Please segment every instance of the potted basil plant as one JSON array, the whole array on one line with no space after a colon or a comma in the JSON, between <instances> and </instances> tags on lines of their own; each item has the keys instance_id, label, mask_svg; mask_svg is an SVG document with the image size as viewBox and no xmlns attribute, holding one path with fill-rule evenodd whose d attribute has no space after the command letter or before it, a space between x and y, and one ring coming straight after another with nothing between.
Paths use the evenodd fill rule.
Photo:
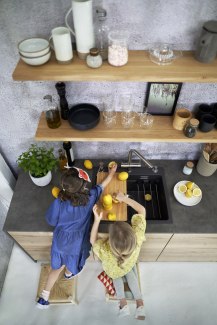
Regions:
<instances>
[{"instance_id":1,"label":"potted basil plant","mask_svg":"<svg viewBox=\"0 0 217 325\"><path fill-rule=\"evenodd\" d=\"M18 166L26 172L29 172L29 174L32 180L36 185L41 186L45 186L49 184L51 180L52 176L51 171L57 169L57 164L58 160L55 157L53 153L53 148L48 149L45 147L39 146L35 144L31 144L30 148L25 152L24 152L19 156L17 160Z\"/></svg>"}]
</instances>

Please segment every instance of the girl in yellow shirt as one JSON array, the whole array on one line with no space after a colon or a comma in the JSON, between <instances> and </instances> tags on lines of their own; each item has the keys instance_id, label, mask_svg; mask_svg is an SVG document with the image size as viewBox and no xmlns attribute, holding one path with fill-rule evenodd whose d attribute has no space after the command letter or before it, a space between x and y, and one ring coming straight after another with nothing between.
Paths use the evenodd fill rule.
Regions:
<instances>
[{"instance_id":1,"label":"girl in yellow shirt","mask_svg":"<svg viewBox=\"0 0 217 325\"><path fill-rule=\"evenodd\" d=\"M91 232L90 241L93 247L94 252L102 262L102 266L107 275L113 279L113 283L116 291L116 295L119 300L119 316L122 317L130 314L124 292L124 285L122 277L125 276L131 291L136 301L136 307L137 305L135 316L137 319L144 320L145 316L144 305L142 297L134 267L138 258L142 244L145 239L146 219L145 220L146 211L143 206L122 193L118 193L116 199L120 202L124 202L132 207L138 214L133 215L131 222L132 226L125 222L116 222L109 227L109 236L107 240L97 239L98 230L102 214L97 212L97 205L93 206L94 222Z\"/></svg>"}]
</instances>

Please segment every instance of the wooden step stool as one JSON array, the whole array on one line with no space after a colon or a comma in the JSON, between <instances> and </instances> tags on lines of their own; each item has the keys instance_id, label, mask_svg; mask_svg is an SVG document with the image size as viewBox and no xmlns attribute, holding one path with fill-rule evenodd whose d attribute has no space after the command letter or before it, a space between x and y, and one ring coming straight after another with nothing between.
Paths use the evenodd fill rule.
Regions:
<instances>
[{"instance_id":1,"label":"wooden step stool","mask_svg":"<svg viewBox=\"0 0 217 325\"><path fill-rule=\"evenodd\" d=\"M124 279L124 288L125 296L127 301L133 301L135 300L129 287L127 282L126 281L125 277ZM136 263L136 264L133 269L137 276L140 290L141 290L140 274L139 267L139 263ZM109 294L106 288L106 301L108 302L115 301L119 300L119 298L118 300L114 294L114 296Z\"/></svg>"},{"instance_id":2,"label":"wooden step stool","mask_svg":"<svg viewBox=\"0 0 217 325\"><path fill-rule=\"evenodd\" d=\"M77 304L77 277L74 278L69 280L65 279L64 276L65 269L63 269L57 281L53 287L50 294L49 300L50 304ZM36 300L38 300L39 297L41 293L45 286L50 268L50 264L41 264L41 270L38 288Z\"/></svg>"}]
</instances>

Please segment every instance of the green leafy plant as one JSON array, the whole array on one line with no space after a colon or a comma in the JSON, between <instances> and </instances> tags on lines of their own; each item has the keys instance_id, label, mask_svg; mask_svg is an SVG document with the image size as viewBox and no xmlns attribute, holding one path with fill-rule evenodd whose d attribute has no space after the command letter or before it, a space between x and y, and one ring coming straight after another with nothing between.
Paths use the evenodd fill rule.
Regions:
<instances>
[{"instance_id":1,"label":"green leafy plant","mask_svg":"<svg viewBox=\"0 0 217 325\"><path fill-rule=\"evenodd\" d=\"M37 178L45 176L49 171L56 170L58 161L55 157L53 153L53 148L49 149L45 148L46 147L41 147L35 144L31 144L30 148L25 152L24 152L19 156L17 160L18 166L24 170L25 172L29 172L32 176Z\"/></svg>"}]
</instances>

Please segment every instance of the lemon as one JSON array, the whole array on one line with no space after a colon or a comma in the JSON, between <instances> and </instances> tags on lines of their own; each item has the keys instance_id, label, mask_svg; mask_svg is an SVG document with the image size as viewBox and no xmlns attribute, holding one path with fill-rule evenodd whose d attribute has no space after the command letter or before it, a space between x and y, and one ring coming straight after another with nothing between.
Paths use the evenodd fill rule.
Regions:
<instances>
[{"instance_id":1,"label":"lemon","mask_svg":"<svg viewBox=\"0 0 217 325\"><path fill-rule=\"evenodd\" d=\"M91 161L89 160L85 160L84 162L84 166L85 168L90 170L91 169L93 168L93 165Z\"/></svg>"},{"instance_id":2,"label":"lemon","mask_svg":"<svg viewBox=\"0 0 217 325\"><path fill-rule=\"evenodd\" d=\"M178 191L181 193L185 193L187 190L187 186L182 184L183 185L181 185L178 187Z\"/></svg>"},{"instance_id":3,"label":"lemon","mask_svg":"<svg viewBox=\"0 0 217 325\"><path fill-rule=\"evenodd\" d=\"M51 191L53 196L56 198L58 197L60 190L58 187L54 186L52 189L52 191Z\"/></svg>"},{"instance_id":4,"label":"lemon","mask_svg":"<svg viewBox=\"0 0 217 325\"><path fill-rule=\"evenodd\" d=\"M127 180L129 175L128 174L127 172L120 172L118 175L118 179L122 181L123 181Z\"/></svg>"},{"instance_id":5,"label":"lemon","mask_svg":"<svg viewBox=\"0 0 217 325\"><path fill-rule=\"evenodd\" d=\"M194 186L194 182L190 181L188 181L185 185L188 187L186 188L192 190Z\"/></svg>"},{"instance_id":6,"label":"lemon","mask_svg":"<svg viewBox=\"0 0 217 325\"><path fill-rule=\"evenodd\" d=\"M103 202L103 206L104 210L108 211L112 209L112 203L109 205L105 205Z\"/></svg>"},{"instance_id":7,"label":"lemon","mask_svg":"<svg viewBox=\"0 0 217 325\"><path fill-rule=\"evenodd\" d=\"M145 194L144 197L146 201L151 201L152 199L152 198L151 194Z\"/></svg>"},{"instance_id":8,"label":"lemon","mask_svg":"<svg viewBox=\"0 0 217 325\"><path fill-rule=\"evenodd\" d=\"M108 165L108 168L111 168L116 165L116 162L115 161L111 161Z\"/></svg>"},{"instance_id":9,"label":"lemon","mask_svg":"<svg viewBox=\"0 0 217 325\"><path fill-rule=\"evenodd\" d=\"M105 195L104 195L102 199L103 203L104 206L108 206L112 205L112 196L109 194Z\"/></svg>"},{"instance_id":10,"label":"lemon","mask_svg":"<svg viewBox=\"0 0 217 325\"><path fill-rule=\"evenodd\" d=\"M202 192L200 189L201 188L197 188L193 189L193 196L197 197L201 196Z\"/></svg>"},{"instance_id":11,"label":"lemon","mask_svg":"<svg viewBox=\"0 0 217 325\"><path fill-rule=\"evenodd\" d=\"M187 189L186 193L185 191L185 195L187 198L191 198L193 196L193 192L189 189Z\"/></svg>"},{"instance_id":12,"label":"lemon","mask_svg":"<svg viewBox=\"0 0 217 325\"><path fill-rule=\"evenodd\" d=\"M114 213L109 213L108 216L108 220L113 221L117 220L116 219L116 214Z\"/></svg>"}]
</instances>

